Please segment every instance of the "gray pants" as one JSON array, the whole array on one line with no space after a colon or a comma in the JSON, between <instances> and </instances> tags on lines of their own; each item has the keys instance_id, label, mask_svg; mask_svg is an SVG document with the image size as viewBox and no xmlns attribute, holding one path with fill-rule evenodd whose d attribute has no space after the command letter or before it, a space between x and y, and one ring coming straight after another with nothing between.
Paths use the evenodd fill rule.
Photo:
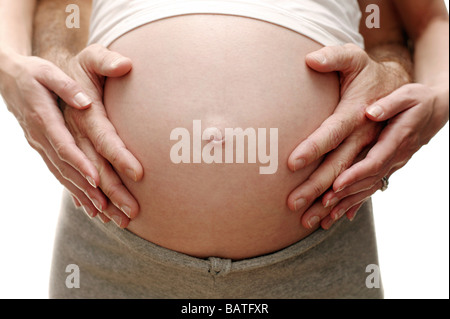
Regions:
<instances>
[{"instance_id":1,"label":"gray pants","mask_svg":"<svg viewBox=\"0 0 450 319\"><path fill-rule=\"evenodd\" d=\"M137 236L127 230L121 230L112 223L104 224L97 219L91 220L80 210L74 207L69 196L64 194L63 202L54 249L50 285L50 298L245 298L383 298L382 288L370 288L366 285L367 277L373 275L365 270L368 265L378 265L378 261L372 211L370 202L363 205L354 221L350 222L343 218L328 231L319 229L304 239L282 250L258 257L237 261L213 257L202 259L193 257L160 247Z\"/></svg>"}]
</instances>

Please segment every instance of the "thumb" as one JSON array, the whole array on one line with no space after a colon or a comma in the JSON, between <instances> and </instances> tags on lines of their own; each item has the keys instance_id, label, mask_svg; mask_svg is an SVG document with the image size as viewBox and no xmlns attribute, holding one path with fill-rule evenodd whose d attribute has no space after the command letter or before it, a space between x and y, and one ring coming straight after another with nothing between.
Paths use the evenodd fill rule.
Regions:
<instances>
[{"instance_id":1,"label":"thumb","mask_svg":"<svg viewBox=\"0 0 450 319\"><path fill-rule=\"evenodd\" d=\"M314 70L322 73L335 72L341 72L345 75L356 72L359 73L368 63L370 58L363 49L353 44L346 44L339 46L333 46L325 47L317 51L312 52L306 56L306 62L308 66Z\"/></svg>"},{"instance_id":2,"label":"thumb","mask_svg":"<svg viewBox=\"0 0 450 319\"><path fill-rule=\"evenodd\" d=\"M108 49L98 44L94 44L86 48L80 53L78 57L80 64L84 65L87 69L101 76L114 77L118 77L122 76L126 74L130 71L132 67L132 63L130 59Z\"/></svg>"}]
</instances>

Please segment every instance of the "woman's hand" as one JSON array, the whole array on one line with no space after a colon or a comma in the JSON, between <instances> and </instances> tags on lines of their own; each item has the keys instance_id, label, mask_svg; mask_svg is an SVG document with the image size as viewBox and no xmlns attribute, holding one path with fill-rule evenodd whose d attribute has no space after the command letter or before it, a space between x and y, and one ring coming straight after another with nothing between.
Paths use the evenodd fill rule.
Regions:
<instances>
[{"instance_id":1,"label":"woman's hand","mask_svg":"<svg viewBox=\"0 0 450 319\"><path fill-rule=\"evenodd\" d=\"M22 56L13 52L6 52L0 51L0 91L9 110L15 115L23 130L28 143L40 154L50 170L60 182L77 198L75 202L77 206L83 205L87 213L93 217L100 211L109 211L113 210L102 191L97 187L102 181L96 168L89 159L78 146L77 142L67 129L63 115L58 107L58 97L71 107L66 109L77 109L84 111L92 106L92 99L80 85L60 69L48 61L37 57ZM137 180L142 174L142 168L135 164L131 165L138 166L136 176ZM100 213L100 217L105 221L108 220ZM104 148L109 149L110 145L105 143ZM123 154L119 154L122 159Z\"/></svg>"},{"instance_id":2,"label":"woman's hand","mask_svg":"<svg viewBox=\"0 0 450 319\"><path fill-rule=\"evenodd\" d=\"M327 228L327 220L321 221L327 216L337 203L323 201L320 205L311 205L332 186L336 192L341 186L335 182L336 178L354 163L361 160L379 136L384 124L371 121L366 117L365 112L367 107L409 81L409 75L395 63L378 63L371 59L365 51L354 45L346 45L334 47L326 47L307 56L306 61L311 68L319 72L339 72L341 79L341 100L334 113L311 135L294 150L288 160L288 166L294 171L305 167L327 154L323 162L306 181L292 192L288 198L288 206L293 210L299 210L306 207L311 207L302 217L302 223L304 227L311 228L322 222L322 227ZM378 189L381 180L367 187L371 189ZM352 208L362 204L365 197L359 201Z\"/></svg>"},{"instance_id":3,"label":"woman's hand","mask_svg":"<svg viewBox=\"0 0 450 319\"><path fill-rule=\"evenodd\" d=\"M398 89L388 96L381 99L366 109L366 116L373 121L378 122L388 121L377 142L371 149L365 159L355 164L340 175L334 183L335 187L340 192L330 191L323 196L323 203L338 203L332 210L330 216L323 221L327 226L331 226L333 222L347 213L347 218L352 219L358 210L352 208L372 195L381 187L381 179L385 177L389 178L394 172L403 167L420 148L429 142L448 120L448 87L441 90L437 88L432 89L422 84L408 84ZM447 95L447 112L442 113L440 108L435 106L441 96Z\"/></svg>"},{"instance_id":4,"label":"woman's hand","mask_svg":"<svg viewBox=\"0 0 450 319\"><path fill-rule=\"evenodd\" d=\"M91 106L92 100L85 94L80 85L53 64L43 59L36 57L23 56L12 52L0 52L0 91L10 112L16 117L23 130L28 143L41 155L47 165L59 181L70 191L81 195L81 190L86 190L86 196L92 199L102 196L101 192L91 186L99 183L99 176L95 167L78 147L65 125L64 119L57 103L58 96L69 106L78 109L85 109Z\"/></svg>"}]
</instances>

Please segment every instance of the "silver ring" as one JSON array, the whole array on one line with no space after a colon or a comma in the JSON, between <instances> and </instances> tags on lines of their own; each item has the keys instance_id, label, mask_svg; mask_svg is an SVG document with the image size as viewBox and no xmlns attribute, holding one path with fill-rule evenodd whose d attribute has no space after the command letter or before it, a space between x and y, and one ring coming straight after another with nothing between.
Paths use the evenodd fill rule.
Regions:
<instances>
[{"instance_id":1,"label":"silver ring","mask_svg":"<svg viewBox=\"0 0 450 319\"><path fill-rule=\"evenodd\" d=\"M387 190L389 185L389 182L388 177L384 176L386 177L383 177L381 181L382 181L382 185L381 190L383 192Z\"/></svg>"}]
</instances>

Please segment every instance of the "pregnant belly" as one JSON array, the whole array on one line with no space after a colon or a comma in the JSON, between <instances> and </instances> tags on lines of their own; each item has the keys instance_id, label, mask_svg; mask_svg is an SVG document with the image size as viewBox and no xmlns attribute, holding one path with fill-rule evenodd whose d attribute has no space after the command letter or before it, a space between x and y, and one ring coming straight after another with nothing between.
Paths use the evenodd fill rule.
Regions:
<instances>
[{"instance_id":1,"label":"pregnant belly","mask_svg":"<svg viewBox=\"0 0 450 319\"><path fill-rule=\"evenodd\" d=\"M121 79L108 79L105 84L104 103L109 117L123 141L144 167L144 179L136 184L123 177L125 184L140 204L140 215L130 222L128 229L143 238L164 247L198 257L214 256L235 259L247 258L279 250L307 236L313 231L303 228L300 221L303 210L296 213L289 210L286 203L289 193L310 175L318 163L295 173L288 170L287 161L289 154L332 113L338 102L339 86L336 74L317 74L306 67L304 60L306 54L321 47L316 42L291 31L259 20L223 15L187 15L163 20L145 25L126 34L114 42L109 48L133 59L133 70Z\"/></svg>"}]
</instances>

